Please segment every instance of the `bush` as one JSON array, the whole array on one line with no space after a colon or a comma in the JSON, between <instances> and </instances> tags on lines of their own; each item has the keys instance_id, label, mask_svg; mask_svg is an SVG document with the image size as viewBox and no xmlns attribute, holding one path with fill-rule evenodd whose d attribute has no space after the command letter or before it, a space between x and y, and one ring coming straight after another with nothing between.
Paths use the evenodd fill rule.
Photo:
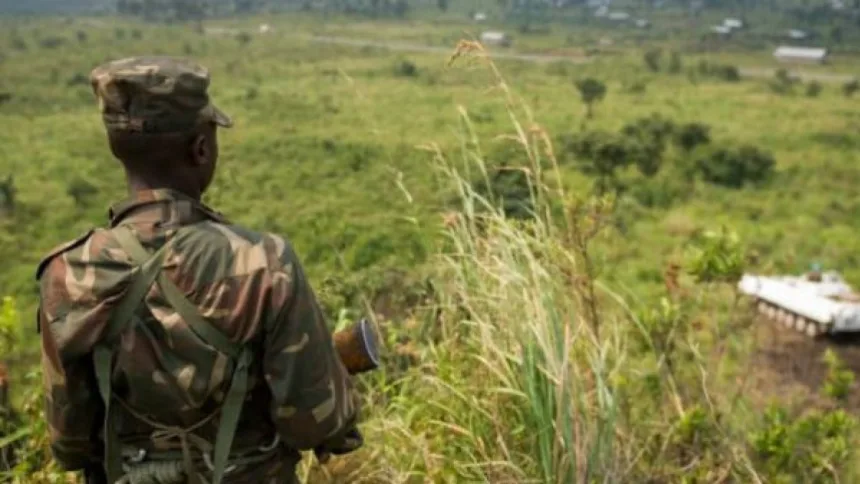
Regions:
<instances>
[{"instance_id":1,"label":"bush","mask_svg":"<svg viewBox=\"0 0 860 484\"><path fill-rule=\"evenodd\" d=\"M668 69L669 72L673 74L678 74L682 72L683 68L682 60L681 59L681 55L677 52L672 52Z\"/></svg>"},{"instance_id":2,"label":"bush","mask_svg":"<svg viewBox=\"0 0 860 484\"><path fill-rule=\"evenodd\" d=\"M52 36L41 40L39 43L41 47L48 49L54 49L59 47L65 44L66 40L60 37L56 37Z\"/></svg>"},{"instance_id":3,"label":"bush","mask_svg":"<svg viewBox=\"0 0 860 484\"><path fill-rule=\"evenodd\" d=\"M768 475L774 478L773 482L807 482L812 483L837 482L845 463L851 460L852 450L857 444L853 434L857 428L857 419L841 409L825 413L814 412L804 416L790 417L785 409L777 406L772 406L764 415L762 428L749 433L749 442L759 468Z\"/></svg>"},{"instance_id":4,"label":"bush","mask_svg":"<svg viewBox=\"0 0 860 484\"><path fill-rule=\"evenodd\" d=\"M843 94L847 97L852 97L860 88L860 80L855 79L845 83L843 86Z\"/></svg>"},{"instance_id":5,"label":"bush","mask_svg":"<svg viewBox=\"0 0 860 484\"><path fill-rule=\"evenodd\" d=\"M698 70L699 74L710 77L719 79L728 82L737 82L741 80L740 70L736 66L730 65L712 64L703 60L699 62Z\"/></svg>"},{"instance_id":6,"label":"bush","mask_svg":"<svg viewBox=\"0 0 860 484\"><path fill-rule=\"evenodd\" d=\"M771 154L755 147L746 145L736 149L722 148L713 151L709 154L697 160L696 165L697 171L705 181L731 188L740 188L747 184L756 184L767 180L773 173L775 161Z\"/></svg>"},{"instance_id":7,"label":"bush","mask_svg":"<svg viewBox=\"0 0 860 484\"><path fill-rule=\"evenodd\" d=\"M643 59L647 68L653 72L660 72L660 63L662 52L660 49L650 49L644 54Z\"/></svg>"},{"instance_id":8,"label":"bush","mask_svg":"<svg viewBox=\"0 0 860 484\"><path fill-rule=\"evenodd\" d=\"M817 97L822 93L823 87L821 83L816 81L812 81L807 85L806 92L806 97Z\"/></svg>"},{"instance_id":9,"label":"bush","mask_svg":"<svg viewBox=\"0 0 860 484\"><path fill-rule=\"evenodd\" d=\"M98 193L97 188L92 183L85 179L80 177L76 177L68 184L66 193L74 200L75 205L80 206L86 206L92 197Z\"/></svg>"},{"instance_id":10,"label":"bush","mask_svg":"<svg viewBox=\"0 0 860 484\"><path fill-rule=\"evenodd\" d=\"M675 144L688 153L692 151L698 146L710 143L710 127L702 123L693 122L682 125L676 129L674 138Z\"/></svg>"},{"instance_id":11,"label":"bush","mask_svg":"<svg viewBox=\"0 0 860 484\"><path fill-rule=\"evenodd\" d=\"M413 62L403 59L396 62L393 69L395 77L417 77L418 73L418 68Z\"/></svg>"}]
</instances>

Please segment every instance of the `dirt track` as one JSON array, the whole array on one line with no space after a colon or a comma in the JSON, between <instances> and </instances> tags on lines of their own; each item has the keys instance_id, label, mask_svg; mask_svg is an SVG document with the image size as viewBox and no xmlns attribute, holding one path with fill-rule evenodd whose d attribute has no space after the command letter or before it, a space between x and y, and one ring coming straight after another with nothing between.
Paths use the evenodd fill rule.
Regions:
<instances>
[{"instance_id":1,"label":"dirt track","mask_svg":"<svg viewBox=\"0 0 860 484\"><path fill-rule=\"evenodd\" d=\"M453 47L447 48L408 43L328 36L312 36L307 39L313 42L342 45L356 47L370 47L398 51L433 53L448 55L453 53ZM567 62L575 64L583 64L592 62L593 58L544 54L534 54L518 53L511 51L501 51L494 49L490 56L495 59L510 59L536 63L557 62ZM813 80L821 82L843 83L852 80L856 76L832 73L816 73L789 69L790 75L795 76L805 81ZM741 76L748 77L771 78L775 75L776 69L759 67L740 67Z\"/></svg>"},{"instance_id":2,"label":"dirt track","mask_svg":"<svg viewBox=\"0 0 860 484\"><path fill-rule=\"evenodd\" d=\"M847 402L844 406L856 414L860 413L860 336L813 339L796 331L785 328L778 323L764 319L758 319L757 335L759 343L751 363L755 384L751 386L763 398L777 398L781 400L795 396L806 405L826 405L826 401L821 396L821 387L826 377L827 367L823 360L826 349L831 348L840 356L847 368L852 370L857 378Z\"/></svg>"}]
</instances>

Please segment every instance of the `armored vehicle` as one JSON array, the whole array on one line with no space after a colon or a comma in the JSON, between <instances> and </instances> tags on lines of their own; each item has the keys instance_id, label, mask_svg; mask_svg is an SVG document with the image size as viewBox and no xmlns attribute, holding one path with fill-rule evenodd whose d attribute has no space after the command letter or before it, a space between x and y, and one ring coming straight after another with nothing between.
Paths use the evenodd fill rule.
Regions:
<instances>
[{"instance_id":1,"label":"armored vehicle","mask_svg":"<svg viewBox=\"0 0 860 484\"><path fill-rule=\"evenodd\" d=\"M741 292L755 299L759 312L768 318L813 337L843 333L853 333L860 332L860 296L846 283L838 272L814 270L801 276L768 276L745 274L737 284Z\"/></svg>"}]
</instances>

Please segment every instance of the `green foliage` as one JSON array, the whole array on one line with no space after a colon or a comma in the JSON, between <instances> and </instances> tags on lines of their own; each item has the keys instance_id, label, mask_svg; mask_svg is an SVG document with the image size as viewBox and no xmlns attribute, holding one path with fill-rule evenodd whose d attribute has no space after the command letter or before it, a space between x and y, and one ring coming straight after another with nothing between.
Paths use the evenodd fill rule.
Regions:
<instances>
[{"instance_id":1,"label":"green foliage","mask_svg":"<svg viewBox=\"0 0 860 484\"><path fill-rule=\"evenodd\" d=\"M686 271L699 282L725 282L732 283L741 278L745 264L745 251L739 237L736 233L723 227L718 231L710 230L697 235L690 243L686 259Z\"/></svg>"},{"instance_id":2,"label":"green foliage","mask_svg":"<svg viewBox=\"0 0 860 484\"><path fill-rule=\"evenodd\" d=\"M643 57L646 66L650 71L655 72L659 72L661 68L660 63L662 55L662 51L659 49L651 49L646 51Z\"/></svg>"},{"instance_id":3,"label":"green foliage","mask_svg":"<svg viewBox=\"0 0 860 484\"><path fill-rule=\"evenodd\" d=\"M823 356L823 360L827 366L827 376L823 386L823 390L826 395L837 400L845 400L849 395L856 376L850 369L846 369L844 363L832 349L828 348Z\"/></svg>"},{"instance_id":4,"label":"green foliage","mask_svg":"<svg viewBox=\"0 0 860 484\"><path fill-rule=\"evenodd\" d=\"M634 152L635 148L626 136L603 131L590 131L581 135L565 137L562 141L563 150L580 160L579 167L583 172L597 177L597 189L600 194L612 190L617 190L620 186L617 179L617 172L624 167L633 163L636 158Z\"/></svg>"},{"instance_id":5,"label":"green foliage","mask_svg":"<svg viewBox=\"0 0 860 484\"><path fill-rule=\"evenodd\" d=\"M807 84L806 95L808 97L814 98L819 96L824 88L821 83L816 81L812 81Z\"/></svg>"},{"instance_id":6,"label":"green foliage","mask_svg":"<svg viewBox=\"0 0 860 484\"><path fill-rule=\"evenodd\" d=\"M698 172L705 181L731 188L740 188L749 184L759 184L767 180L773 175L775 160L770 153L755 147L744 145L738 148L719 148L700 158L696 162L696 168Z\"/></svg>"},{"instance_id":7,"label":"green foliage","mask_svg":"<svg viewBox=\"0 0 860 484\"><path fill-rule=\"evenodd\" d=\"M87 205L98 192L97 188L89 181L81 177L75 177L68 183L66 194L72 198L77 206L81 207Z\"/></svg>"},{"instance_id":8,"label":"green foliage","mask_svg":"<svg viewBox=\"0 0 860 484\"><path fill-rule=\"evenodd\" d=\"M718 79L727 82L739 82L741 79L740 71L736 66L712 63L704 60L701 60L698 66L698 71L701 75Z\"/></svg>"},{"instance_id":9,"label":"green foliage","mask_svg":"<svg viewBox=\"0 0 860 484\"><path fill-rule=\"evenodd\" d=\"M18 309L14 298L5 295L2 300L2 306L0 306L0 355L10 355L13 351L21 342L22 333L20 325L21 321Z\"/></svg>"},{"instance_id":10,"label":"green foliage","mask_svg":"<svg viewBox=\"0 0 860 484\"><path fill-rule=\"evenodd\" d=\"M606 85L602 82L593 78L585 78L576 81L575 84L580 94L583 103L585 103L587 107L587 117L589 118L593 117L593 105L597 102L601 101L605 97L607 90Z\"/></svg>"},{"instance_id":11,"label":"green foliage","mask_svg":"<svg viewBox=\"0 0 860 484\"><path fill-rule=\"evenodd\" d=\"M402 59L397 61L394 65L393 71L395 76L400 77L417 77L419 73L418 67L414 63L406 59Z\"/></svg>"},{"instance_id":12,"label":"green foliage","mask_svg":"<svg viewBox=\"0 0 860 484\"><path fill-rule=\"evenodd\" d=\"M0 213L5 212L10 212L14 210L16 206L16 199L17 191L14 180L13 175L9 174L0 184Z\"/></svg>"},{"instance_id":13,"label":"green foliage","mask_svg":"<svg viewBox=\"0 0 860 484\"><path fill-rule=\"evenodd\" d=\"M689 153L693 151L696 147L710 143L710 127L703 123L694 122L684 124L678 127L675 131L674 141L684 152Z\"/></svg>"},{"instance_id":14,"label":"green foliage","mask_svg":"<svg viewBox=\"0 0 860 484\"><path fill-rule=\"evenodd\" d=\"M672 74L680 74L683 70L683 65L680 53L673 51L670 58L670 62L668 68L668 72Z\"/></svg>"},{"instance_id":15,"label":"green foliage","mask_svg":"<svg viewBox=\"0 0 860 484\"><path fill-rule=\"evenodd\" d=\"M849 81L844 84L842 89L843 93L846 97L853 97L856 92L860 91L860 80L856 79Z\"/></svg>"},{"instance_id":16,"label":"green foliage","mask_svg":"<svg viewBox=\"0 0 860 484\"><path fill-rule=\"evenodd\" d=\"M782 95L786 95L793 94L795 84L797 84L798 80L790 75L786 69L780 68L775 73L775 77L768 84L771 90L776 93Z\"/></svg>"},{"instance_id":17,"label":"green foliage","mask_svg":"<svg viewBox=\"0 0 860 484\"><path fill-rule=\"evenodd\" d=\"M762 428L750 432L749 437L750 445L764 472L778 482L800 482L819 483L839 481L850 461L853 447L857 445L857 440L853 435L857 428L857 419L843 410L836 410L825 413L814 412L807 415L792 418L783 407L772 406L765 412Z\"/></svg>"}]
</instances>

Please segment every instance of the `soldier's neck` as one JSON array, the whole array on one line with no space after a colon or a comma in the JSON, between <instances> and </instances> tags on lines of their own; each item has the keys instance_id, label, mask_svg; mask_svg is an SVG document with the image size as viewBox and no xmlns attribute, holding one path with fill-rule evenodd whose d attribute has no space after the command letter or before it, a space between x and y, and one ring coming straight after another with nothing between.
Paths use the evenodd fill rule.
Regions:
<instances>
[{"instance_id":1,"label":"soldier's neck","mask_svg":"<svg viewBox=\"0 0 860 484\"><path fill-rule=\"evenodd\" d=\"M194 187L192 183L183 183L184 180L180 177L158 179L161 177L142 177L127 173L127 183L129 194L133 196L138 192L142 191L162 189L168 189L177 191L199 202L202 195L199 189Z\"/></svg>"}]
</instances>

